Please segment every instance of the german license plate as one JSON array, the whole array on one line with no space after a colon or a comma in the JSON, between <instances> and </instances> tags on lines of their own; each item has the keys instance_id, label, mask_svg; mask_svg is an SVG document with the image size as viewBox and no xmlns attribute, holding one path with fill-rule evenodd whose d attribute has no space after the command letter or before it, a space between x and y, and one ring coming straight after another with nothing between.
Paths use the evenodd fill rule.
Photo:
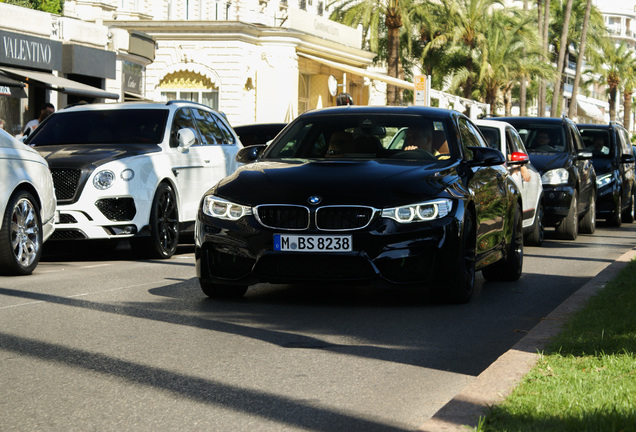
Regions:
<instances>
[{"instance_id":1,"label":"german license plate","mask_svg":"<svg viewBox=\"0 0 636 432\"><path fill-rule=\"evenodd\" d=\"M350 235L300 235L274 234L274 250L279 251L304 252L348 252L352 251L352 239Z\"/></svg>"}]
</instances>

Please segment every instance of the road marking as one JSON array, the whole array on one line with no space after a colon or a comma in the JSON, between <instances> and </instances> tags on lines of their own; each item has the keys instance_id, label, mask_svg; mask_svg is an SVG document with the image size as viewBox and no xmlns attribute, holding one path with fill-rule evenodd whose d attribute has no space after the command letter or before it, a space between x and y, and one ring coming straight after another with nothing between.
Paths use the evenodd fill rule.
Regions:
<instances>
[{"instance_id":1,"label":"road marking","mask_svg":"<svg viewBox=\"0 0 636 432\"><path fill-rule=\"evenodd\" d=\"M153 285L158 284L163 281L157 281L153 282L150 282L122 287L110 289L108 290L87 292L63 297L61 298L73 298L87 296L93 294L114 292L116 291L139 287L149 285ZM1 306L0 310L29 305L32 305L42 303L51 303L44 300L35 301L5 306ZM47 295L53 296L54 295L48 294L42 294Z\"/></svg>"}]
</instances>

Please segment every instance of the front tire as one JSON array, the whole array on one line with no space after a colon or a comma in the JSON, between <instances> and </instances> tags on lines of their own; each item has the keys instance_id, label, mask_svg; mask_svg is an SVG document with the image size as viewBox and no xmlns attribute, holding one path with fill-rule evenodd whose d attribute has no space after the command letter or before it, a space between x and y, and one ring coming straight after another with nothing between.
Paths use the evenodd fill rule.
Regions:
<instances>
[{"instance_id":1,"label":"front tire","mask_svg":"<svg viewBox=\"0 0 636 432\"><path fill-rule=\"evenodd\" d=\"M12 275L24 275L31 274L39 262L41 256L43 242L41 217L36 200L29 192L24 191L12 196L9 200L3 217L2 230L0 234L0 270L3 274Z\"/></svg>"},{"instance_id":2,"label":"front tire","mask_svg":"<svg viewBox=\"0 0 636 432\"><path fill-rule=\"evenodd\" d=\"M619 193L618 198L616 202L615 208L611 216L608 221L611 226L616 227L620 227L622 223L622 198Z\"/></svg>"},{"instance_id":3,"label":"front tire","mask_svg":"<svg viewBox=\"0 0 636 432\"><path fill-rule=\"evenodd\" d=\"M544 208L542 200L539 200L538 207L535 216L535 221L532 232L528 234L525 240L528 245L537 246L542 246L545 234L545 228L543 222L544 212Z\"/></svg>"},{"instance_id":4,"label":"front tire","mask_svg":"<svg viewBox=\"0 0 636 432\"><path fill-rule=\"evenodd\" d=\"M558 237L562 239L569 240L576 240L578 233L578 191L575 192L572 198L570 207L567 215L559 224L556 228L556 232Z\"/></svg>"},{"instance_id":5,"label":"front tire","mask_svg":"<svg viewBox=\"0 0 636 432\"><path fill-rule=\"evenodd\" d=\"M161 183L158 187L153 200L149 222L150 230L150 237L133 239L132 246L138 254L152 258L165 259L170 258L176 251L179 241L179 226L178 207L175 193L171 186L165 183Z\"/></svg>"},{"instance_id":6,"label":"front tire","mask_svg":"<svg viewBox=\"0 0 636 432\"><path fill-rule=\"evenodd\" d=\"M242 297L247 291L248 286L240 285L227 285L204 282L199 278L200 285L202 290L204 294L211 298L225 299L238 298Z\"/></svg>"},{"instance_id":7,"label":"front tire","mask_svg":"<svg viewBox=\"0 0 636 432\"><path fill-rule=\"evenodd\" d=\"M522 273L523 263L523 226L521 205L516 206L510 244L508 246L504 259L483 269L482 274L486 280L497 281L515 281L519 279Z\"/></svg>"},{"instance_id":8,"label":"front tire","mask_svg":"<svg viewBox=\"0 0 636 432\"><path fill-rule=\"evenodd\" d=\"M457 304L464 303L468 303L472 297L474 291L475 277L476 232L474 219L471 213L467 211L465 219L462 225L462 231L460 249L458 255L459 258L456 271L452 274L448 289L445 293L445 298L448 302Z\"/></svg>"},{"instance_id":9,"label":"front tire","mask_svg":"<svg viewBox=\"0 0 636 432\"><path fill-rule=\"evenodd\" d=\"M581 221L580 226L580 232L586 234L592 234L595 232L596 224L596 195L592 194L590 198L590 203L587 212ZM620 210L618 213L618 219L620 222Z\"/></svg>"},{"instance_id":10,"label":"front tire","mask_svg":"<svg viewBox=\"0 0 636 432\"><path fill-rule=\"evenodd\" d=\"M630 200L630 204L628 208L622 213L622 222L627 223L633 223L635 219L635 195L633 190L632 189Z\"/></svg>"}]
</instances>

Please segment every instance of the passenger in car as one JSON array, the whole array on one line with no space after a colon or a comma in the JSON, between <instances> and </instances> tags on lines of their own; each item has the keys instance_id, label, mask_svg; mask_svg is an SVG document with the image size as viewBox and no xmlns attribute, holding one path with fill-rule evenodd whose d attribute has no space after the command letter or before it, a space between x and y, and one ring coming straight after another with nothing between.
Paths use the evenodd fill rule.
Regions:
<instances>
[{"instance_id":1,"label":"passenger in car","mask_svg":"<svg viewBox=\"0 0 636 432\"><path fill-rule=\"evenodd\" d=\"M446 139L443 131L434 131L428 126L410 126L406 133L406 140L404 150L413 150L420 149L428 152L437 157L450 153Z\"/></svg>"},{"instance_id":2,"label":"passenger in car","mask_svg":"<svg viewBox=\"0 0 636 432\"><path fill-rule=\"evenodd\" d=\"M344 131L337 131L332 133L330 139L325 157L341 157L345 154L349 154L354 152L353 136L349 133Z\"/></svg>"},{"instance_id":3,"label":"passenger in car","mask_svg":"<svg viewBox=\"0 0 636 432\"><path fill-rule=\"evenodd\" d=\"M592 149L594 153L599 154L608 155L610 150L608 145L607 144L604 136L600 135L595 135L594 137Z\"/></svg>"}]
</instances>

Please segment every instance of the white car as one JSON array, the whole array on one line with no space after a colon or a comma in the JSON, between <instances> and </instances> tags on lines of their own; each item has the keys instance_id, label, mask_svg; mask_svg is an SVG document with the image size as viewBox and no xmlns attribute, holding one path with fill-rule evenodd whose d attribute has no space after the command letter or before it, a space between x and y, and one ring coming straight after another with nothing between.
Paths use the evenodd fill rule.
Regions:
<instances>
[{"instance_id":1,"label":"white car","mask_svg":"<svg viewBox=\"0 0 636 432\"><path fill-rule=\"evenodd\" d=\"M544 232L543 217L544 213L543 200L543 190L540 173L531 163L523 142L517 131L513 126L506 122L482 119L474 121L486 139L488 145L501 151L506 157L508 167L511 177L517 185L522 195L523 217L523 223L525 242L532 245L540 246L544 238Z\"/></svg>"},{"instance_id":2,"label":"white car","mask_svg":"<svg viewBox=\"0 0 636 432\"><path fill-rule=\"evenodd\" d=\"M52 178L47 162L34 150L28 147L4 131L0 130L0 203L0 269L0 274L11 275L24 275L32 273L38 264L42 253L43 243L51 236L55 229L54 222L56 202Z\"/></svg>"},{"instance_id":3,"label":"white car","mask_svg":"<svg viewBox=\"0 0 636 432\"><path fill-rule=\"evenodd\" d=\"M186 101L171 101L166 103L83 104L57 111L43 122L27 140L49 163L55 184L59 219L53 239L128 239L135 250L148 257L169 258L176 251L180 234L192 231L202 195L218 181L236 170L235 154L243 146L223 115L204 105Z\"/></svg>"}]
</instances>

